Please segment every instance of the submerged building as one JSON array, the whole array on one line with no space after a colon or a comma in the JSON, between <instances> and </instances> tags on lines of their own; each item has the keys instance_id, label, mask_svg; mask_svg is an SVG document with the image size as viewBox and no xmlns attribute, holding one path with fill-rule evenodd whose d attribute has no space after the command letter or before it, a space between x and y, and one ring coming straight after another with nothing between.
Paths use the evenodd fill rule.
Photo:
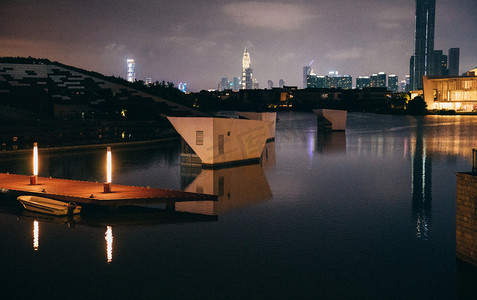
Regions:
<instances>
[{"instance_id":1,"label":"submerged building","mask_svg":"<svg viewBox=\"0 0 477 300\"><path fill-rule=\"evenodd\" d=\"M477 111L477 68L467 72L466 76L454 76L450 77L434 76L424 76L423 83L424 100L425 100L429 110L454 110L458 112L473 112Z\"/></svg>"}]
</instances>

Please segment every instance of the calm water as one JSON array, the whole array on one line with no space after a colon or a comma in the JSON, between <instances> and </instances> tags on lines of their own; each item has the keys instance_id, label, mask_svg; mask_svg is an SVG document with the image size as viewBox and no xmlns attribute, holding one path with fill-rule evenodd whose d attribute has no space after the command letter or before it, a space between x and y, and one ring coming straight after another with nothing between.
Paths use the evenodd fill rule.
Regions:
<instances>
[{"instance_id":1,"label":"calm water","mask_svg":"<svg viewBox=\"0 0 477 300\"><path fill-rule=\"evenodd\" d=\"M48 218L29 215L7 194L0 195L0 222L2 293L10 298L114 298L119 299L224 298L405 299L452 299L459 295L476 296L477 271L455 260L455 171L470 171L472 147L477 148L477 117L464 116L416 117L363 114L349 114L347 133L322 134L316 131L314 114L280 112L275 143L267 145L264 164L211 171L181 167L178 141L154 148L114 151L115 183L213 193L219 194L219 201L176 205L176 213L160 209L140 211L83 212L78 220ZM86 152L78 154L60 154L41 157L40 175L81 180L103 181L104 152ZM0 172L30 174L30 158L0 159ZM216 216L202 216L198 212Z\"/></svg>"}]
</instances>

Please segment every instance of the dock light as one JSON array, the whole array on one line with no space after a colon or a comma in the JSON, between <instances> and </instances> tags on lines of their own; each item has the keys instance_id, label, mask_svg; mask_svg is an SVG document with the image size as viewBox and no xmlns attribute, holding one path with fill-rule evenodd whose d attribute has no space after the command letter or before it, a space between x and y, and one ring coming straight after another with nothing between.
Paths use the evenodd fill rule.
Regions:
<instances>
[{"instance_id":1,"label":"dock light","mask_svg":"<svg viewBox=\"0 0 477 300\"><path fill-rule=\"evenodd\" d=\"M111 147L107 147L107 156L106 163L107 179L105 183L104 184L104 192L107 193L111 192L112 173L112 162Z\"/></svg>"},{"instance_id":2,"label":"dock light","mask_svg":"<svg viewBox=\"0 0 477 300\"><path fill-rule=\"evenodd\" d=\"M38 182L38 168L39 170L38 163L38 146L36 141L33 146L33 174L30 178L30 184L32 185L36 185Z\"/></svg>"},{"instance_id":3,"label":"dock light","mask_svg":"<svg viewBox=\"0 0 477 300\"><path fill-rule=\"evenodd\" d=\"M39 247L39 223L36 219L33 224L33 245L34 251L38 251Z\"/></svg>"},{"instance_id":4,"label":"dock light","mask_svg":"<svg viewBox=\"0 0 477 300\"><path fill-rule=\"evenodd\" d=\"M107 262L110 263L112 262L113 254L113 237L112 228L111 226L107 226L107 230L105 234L106 246L106 248Z\"/></svg>"}]
</instances>

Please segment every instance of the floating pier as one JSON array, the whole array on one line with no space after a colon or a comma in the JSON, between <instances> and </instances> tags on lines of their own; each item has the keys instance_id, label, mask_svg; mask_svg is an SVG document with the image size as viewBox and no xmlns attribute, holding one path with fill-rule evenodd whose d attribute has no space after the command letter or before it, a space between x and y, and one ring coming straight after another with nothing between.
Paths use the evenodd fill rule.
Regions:
<instances>
[{"instance_id":1,"label":"floating pier","mask_svg":"<svg viewBox=\"0 0 477 300\"><path fill-rule=\"evenodd\" d=\"M36 184L31 184L31 176L0 173L0 189L4 189L21 194L36 195L69 202L71 201L80 204L88 204L108 206L113 206L132 205L162 203L169 204L177 202L194 201L217 201L217 196L163 189L140 187L112 184L110 192L104 192L104 183L99 183L43 177L37 178Z\"/></svg>"}]
</instances>

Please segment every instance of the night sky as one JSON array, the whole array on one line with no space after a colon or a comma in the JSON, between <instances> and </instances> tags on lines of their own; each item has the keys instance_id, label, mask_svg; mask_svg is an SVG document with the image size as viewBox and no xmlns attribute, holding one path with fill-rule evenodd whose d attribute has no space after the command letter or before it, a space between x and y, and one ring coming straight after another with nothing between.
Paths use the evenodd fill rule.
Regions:
<instances>
[{"instance_id":1,"label":"night sky","mask_svg":"<svg viewBox=\"0 0 477 300\"><path fill-rule=\"evenodd\" d=\"M186 82L189 90L216 89L221 77L240 77L243 51L245 47L249 48L254 75L263 89L270 78L277 87L280 78L288 85L302 86L302 68L313 60L312 68L318 75L324 75L333 70L353 76L353 86L357 76L381 72L398 75L401 81L409 72L409 59L413 52L415 1L411 0L320 0L276 1L246 1L192 0L161 1L147 0L137 1L44 0L0 0L0 56L29 56L48 59L108 75L126 77L126 58L136 59L136 78L143 80L147 77L160 81ZM442 49L446 55L450 47L460 47L460 73L477 67L477 0L436 0L435 49Z\"/></svg>"}]
</instances>

